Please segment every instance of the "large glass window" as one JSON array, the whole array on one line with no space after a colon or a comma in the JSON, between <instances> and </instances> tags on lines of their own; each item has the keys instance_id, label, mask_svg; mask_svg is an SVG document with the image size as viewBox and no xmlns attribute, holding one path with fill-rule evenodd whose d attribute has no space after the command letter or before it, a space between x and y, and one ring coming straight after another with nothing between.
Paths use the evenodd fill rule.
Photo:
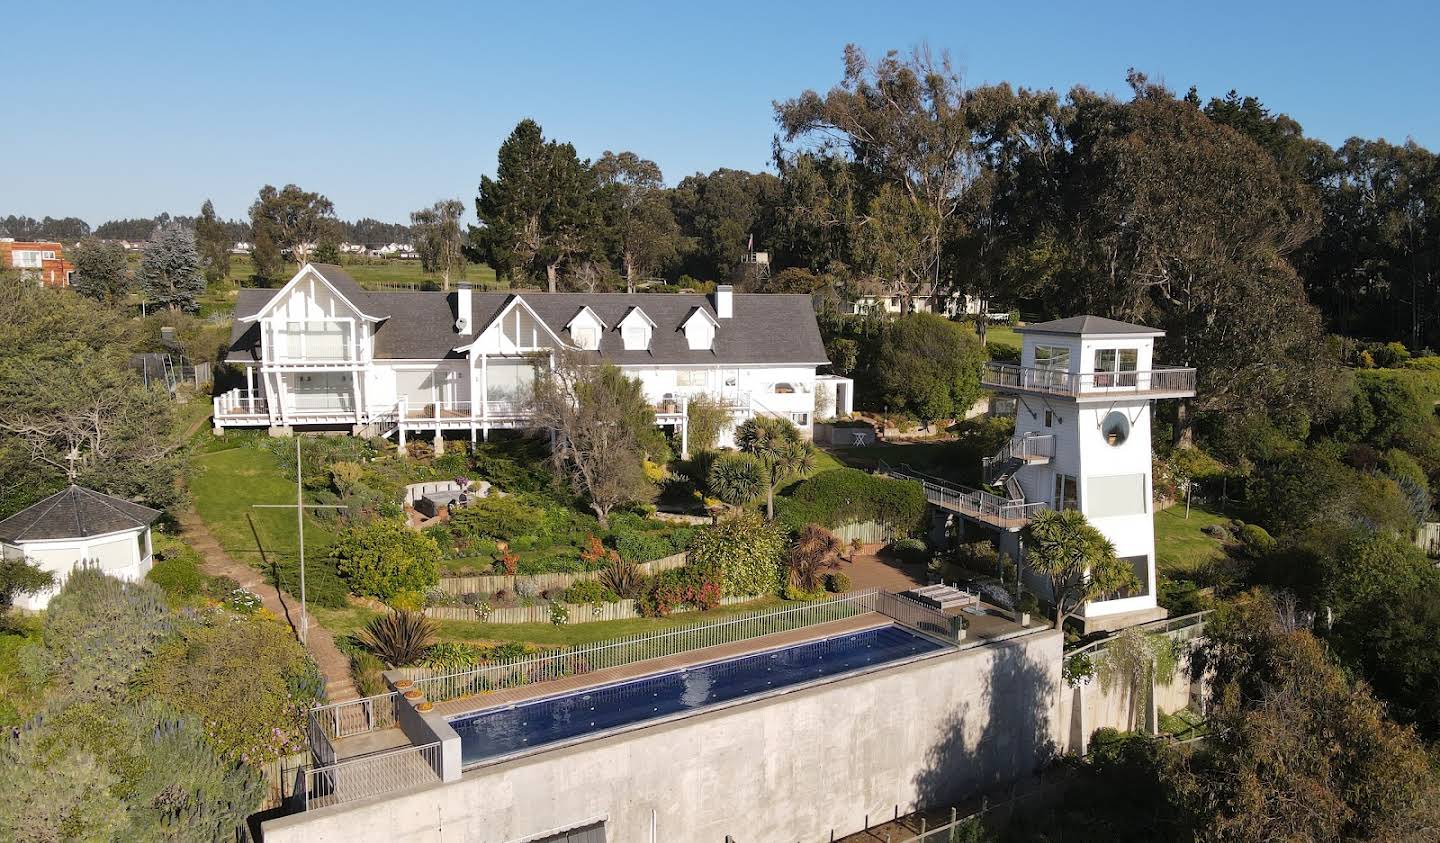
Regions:
<instances>
[{"instance_id":1,"label":"large glass window","mask_svg":"<svg viewBox=\"0 0 1440 843\"><path fill-rule=\"evenodd\" d=\"M527 362L515 362L499 363L491 362L487 368L487 400L494 402L522 402L528 397L535 381L535 368Z\"/></svg>"},{"instance_id":2,"label":"large glass window","mask_svg":"<svg viewBox=\"0 0 1440 843\"><path fill-rule=\"evenodd\" d=\"M1053 503L1054 508L1060 510L1079 509L1078 484L1078 479L1073 476L1057 473L1055 477L1055 485Z\"/></svg>"},{"instance_id":3,"label":"large glass window","mask_svg":"<svg viewBox=\"0 0 1440 843\"><path fill-rule=\"evenodd\" d=\"M706 371L702 369L694 370L677 370L675 377L676 387L682 387L703 388L706 384Z\"/></svg>"},{"instance_id":4,"label":"large glass window","mask_svg":"<svg viewBox=\"0 0 1440 843\"><path fill-rule=\"evenodd\" d=\"M1138 349L1096 349L1095 354L1095 386L1100 387L1134 387L1136 383L1136 374L1138 363Z\"/></svg>"},{"instance_id":5,"label":"large glass window","mask_svg":"<svg viewBox=\"0 0 1440 843\"><path fill-rule=\"evenodd\" d=\"M1035 367L1037 371L1038 386L1060 387L1065 385L1069 379L1070 359L1070 348L1066 346L1036 346L1034 354Z\"/></svg>"}]
</instances>

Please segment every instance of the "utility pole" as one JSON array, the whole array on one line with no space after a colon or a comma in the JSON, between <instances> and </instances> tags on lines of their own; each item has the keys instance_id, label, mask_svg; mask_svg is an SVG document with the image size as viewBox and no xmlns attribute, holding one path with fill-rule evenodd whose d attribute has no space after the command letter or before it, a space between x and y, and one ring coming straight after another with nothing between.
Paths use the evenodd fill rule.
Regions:
<instances>
[{"instance_id":1,"label":"utility pole","mask_svg":"<svg viewBox=\"0 0 1440 843\"><path fill-rule=\"evenodd\" d=\"M305 556L303 518L305 509L334 509L341 510L349 508L341 505L306 505L303 500L302 469L301 460L300 437L295 435L296 477L296 504L252 505L252 508L292 508L296 510L297 520L299 579L301 608L299 630L299 639L303 646L308 642L308 612L306 599Z\"/></svg>"}]
</instances>

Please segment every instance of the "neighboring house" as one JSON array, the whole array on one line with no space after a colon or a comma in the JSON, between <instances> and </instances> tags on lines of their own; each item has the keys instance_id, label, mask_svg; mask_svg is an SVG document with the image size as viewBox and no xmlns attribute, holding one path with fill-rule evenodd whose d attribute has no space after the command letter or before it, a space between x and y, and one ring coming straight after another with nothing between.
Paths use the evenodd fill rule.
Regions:
<instances>
[{"instance_id":1,"label":"neighboring house","mask_svg":"<svg viewBox=\"0 0 1440 843\"><path fill-rule=\"evenodd\" d=\"M75 266L63 257L63 248L60 242L35 242L17 241L12 238L0 238L0 267L19 269L24 278L35 280L46 287L67 287Z\"/></svg>"},{"instance_id":2,"label":"neighboring house","mask_svg":"<svg viewBox=\"0 0 1440 843\"><path fill-rule=\"evenodd\" d=\"M726 285L709 297L692 294L635 293L385 292L365 291L338 266L307 264L281 290L241 290L227 363L243 369L247 386L215 397L214 427L268 427L278 435L297 429L349 428L352 432L394 436L403 447L407 436L427 433L442 447L441 432L469 432L472 441L496 429L531 428L524 405L526 394L549 351L575 348L594 360L611 362L639 381L656 408L658 424L672 429L683 453L688 450L687 404L692 395L712 395L730 405L735 424L758 413L788 417L808 434L815 420L817 387L828 392L819 403L829 416L849 414L854 389L846 378L817 378L817 368L829 366L809 298L803 295L736 294ZM721 434L727 443L734 426Z\"/></svg>"},{"instance_id":3,"label":"neighboring house","mask_svg":"<svg viewBox=\"0 0 1440 843\"><path fill-rule=\"evenodd\" d=\"M911 296L911 312L937 313L952 318L959 315L976 315L982 312L983 300L979 297L956 292L937 294L928 284ZM902 310L902 297L894 294L878 294L874 295L858 295L846 302L845 312L855 314L900 314Z\"/></svg>"},{"instance_id":4,"label":"neighboring house","mask_svg":"<svg viewBox=\"0 0 1440 843\"><path fill-rule=\"evenodd\" d=\"M233 254L250 254L253 250L253 244L245 241L236 241L229 251Z\"/></svg>"},{"instance_id":5,"label":"neighboring house","mask_svg":"<svg viewBox=\"0 0 1440 843\"><path fill-rule=\"evenodd\" d=\"M15 606L35 610L44 609L72 570L80 564L93 565L105 573L126 580L139 580L148 573L152 565L151 525L161 516L161 512L126 500L77 486L72 486L0 521L0 551L6 559L24 559L54 574L56 579L53 588L39 594L17 596Z\"/></svg>"}]
</instances>

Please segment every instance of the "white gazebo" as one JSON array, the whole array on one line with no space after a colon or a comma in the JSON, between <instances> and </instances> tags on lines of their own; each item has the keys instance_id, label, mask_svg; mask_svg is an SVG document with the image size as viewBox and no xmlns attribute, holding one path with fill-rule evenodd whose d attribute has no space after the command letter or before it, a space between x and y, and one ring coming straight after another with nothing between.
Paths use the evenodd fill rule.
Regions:
<instances>
[{"instance_id":1,"label":"white gazebo","mask_svg":"<svg viewBox=\"0 0 1440 843\"><path fill-rule=\"evenodd\" d=\"M19 609L43 610L72 570L81 563L94 565L102 572L121 579L136 580L143 578L152 566L151 526L163 513L139 504L78 486L72 486L0 521L0 551L6 559L24 559L56 575L52 589L36 594L18 596L14 603Z\"/></svg>"}]
</instances>

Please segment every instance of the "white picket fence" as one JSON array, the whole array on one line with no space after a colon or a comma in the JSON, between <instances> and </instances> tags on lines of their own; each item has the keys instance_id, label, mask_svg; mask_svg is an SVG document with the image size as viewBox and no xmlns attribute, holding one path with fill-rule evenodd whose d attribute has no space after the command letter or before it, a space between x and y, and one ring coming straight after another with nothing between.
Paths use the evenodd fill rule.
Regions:
<instances>
[{"instance_id":1,"label":"white picket fence","mask_svg":"<svg viewBox=\"0 0 1440 843\"><path fill-rule=\"evenodd\" d=\"M513 591L522 584L532 588L535 594L548 590L562 590L578 582L598 579L600 571L585 571L585 572L526 575L484 575L461 577L441 577L438 584L440 590L451 595L462 596L468 594L491 595L500 590ZM637 571L649 575L684 566L688 555L682 552L636 565Z\"/></svg>"},{"instance_id":2,"label":"white picket fence","mask_svg":"<svg viewBox=\"0 0 1440 843\"><path fill-rule=\"evenodd\" d=\"M427 617L436 620L480 621L504 624L531 623L552 623L552 602L538 602L530 606L492 608L488 615L483 617L472 606L438 606L428 607L424 610ZM567 624L630 619L641 617L632 599L624 599L614 602L591 604L562 604L567 610ZM721 598L720 605L725 606L749 602L757 599L757 595L742 595ZM676 608L673 613L693 611L687 608Z\"/></svg>"}]
</instances>

